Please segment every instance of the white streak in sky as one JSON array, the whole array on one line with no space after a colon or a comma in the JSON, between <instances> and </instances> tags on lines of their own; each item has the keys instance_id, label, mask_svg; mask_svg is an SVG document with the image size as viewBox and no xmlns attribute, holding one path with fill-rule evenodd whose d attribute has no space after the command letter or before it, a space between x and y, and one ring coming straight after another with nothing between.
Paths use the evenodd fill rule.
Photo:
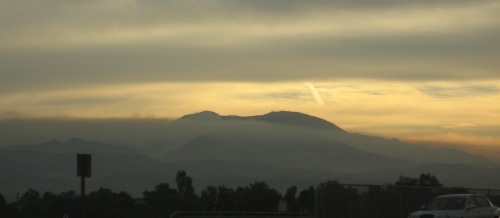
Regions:
<instances>
[{"instance_id":1,"label":"white streak in sky","mask_svg":"<svg viewBox=\"0 0 500 218\"><path fill-rule=\"evenodd\" d=\"M306 84L311 91L311 93L313 96L315 100L319 106L324 106L325 104L325 103L319 94L319 92L317 90L311 83L307 82Z\"/></svg>"}]
</instances>

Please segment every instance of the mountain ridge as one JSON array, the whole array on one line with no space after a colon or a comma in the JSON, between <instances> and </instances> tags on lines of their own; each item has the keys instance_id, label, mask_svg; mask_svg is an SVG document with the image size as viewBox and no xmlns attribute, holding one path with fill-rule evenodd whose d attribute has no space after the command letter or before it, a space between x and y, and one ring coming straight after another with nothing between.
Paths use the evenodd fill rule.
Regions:
<instances>
[{"instance_id":1,"label":"mountain ridge","mask_svg":"<svg viewBox=\"0 0 500 218\"><path fill-rule=\"evenodd\" d=\"M273 139L268 139L274 134L265 135L260 132L254 133L255 130L249 130L245 136L237 136L233 134L219 135L205 135L198 137L175 149L169 152L162 160L204 160L208 159L219 160L223 160L236 162L243 161L255 161L280 167L288 167L310 169L317 169L340 172L355 171L393 165L406 166L413 165L409 161L367 152L353 148L349 145L333 141L312 141L301 139L301 135L289 134L292 135L284 139L278 136Z\"/></svg>"},{"instance_id":2,"label":"mountain ridge","mask_svg":"<svg viewBox=\"0 0 500 218\"><path fill-rule=\"evenodd\" d=\"M269 181L279 189L283 190L297 183L310 186L330 179L345 183L369 184L383 184L397 180L400 175L413 176L419 173L431 173L448 184L473 187L497 188L500 177L500 165L496 162L452 148L437 149L397 140L346 132L334 124L320 118L297 112L273 112L262 115L242 117L233 115L223 116L213 112L207 111L198 114L184 116L173 122L163 125L146 126L145 135L155 137L151 146L141 144L125 146L123 141L145 133L128 132L124 134L114 128L96 128L106 134L117 135L125 137L120 144L109 143L117 138L102 143L90 134L80 137L62 137L54 139L71 138L67 140L55 140L38 143L0 147L0 193L8 192L14 197L16 191L29 188L52 191L63 191L72 188L78 181L75 170L77 152L87 152L93 155L92 164L96 167L89 182L90 187L106 186L112 188L122 188L138 197L143 190L162 182L173 182L176 170L186 170L196 183L197 191L208 185L242 185L255 181ZM79 136L78 131L67 131L74 135ZM469 175L460 175L461 170L465 170ZM121 123L113 127L122 127ZM480 177L481 181L473 180Z\"/></svg>"},{"instance_id":3,"label":"mountain ridge","mask_svg":"<svg viewBox=\"0 0 500 218\"><path fill-rule=\"evenodd\" d=\"M202 111L202 112L186 115L176 120L181 122L186 120L193 121L213 122L214 121L255 121L271 123L272 124L289 125L306 127L322 129L328 129L337 131L346 132L345 131L333 123L318 117L312 116L304 113L288 111L279 111L267 113L268 114L249 116L238 116L234 115L222 116L217 113L210 111Z\"/></svg>"}]
</instances>

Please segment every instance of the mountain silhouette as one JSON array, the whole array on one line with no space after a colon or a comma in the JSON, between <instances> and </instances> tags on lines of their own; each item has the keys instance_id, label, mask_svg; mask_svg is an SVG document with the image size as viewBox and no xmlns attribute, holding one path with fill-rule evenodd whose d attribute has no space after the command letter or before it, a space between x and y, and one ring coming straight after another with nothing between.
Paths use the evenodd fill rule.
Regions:
<instances>
[{"instance_id":1,"label":"mountain silhouette","mask_svg":"<svg viewBox=\"0 0 500 218\"><path fill-rule=\"evenodd\" d=\"M185 131L196 133L183 143L171 147L166 150L179 153L184 145L200 144L206 146L215 146L210 140L228 140L229 135L233 140L231 149L235 149L238 145L251 144L256 151L259 144L271 144L267 149L280 144L292 144L290 138L308 139L308 142L303 143L302 149L308 150L307 144L334 147L341 144L359 151L378 155L382 157L409 161L416 164L431 163L455 163L478 164L495 164L495 162L484 157L468 153L452 148L434 148L408 143L395 139L389 139L347 132L336 125L323 119L302 113L285 111L273 112L266 114L246 117L233 115L229 116L222 116L209 110L199 113L184 116L177 120L178 124L182 124L183 134L189 134ZM169 153L157 156L162 159L176 158ZM200 142L201 139L207 139L207 135L211 137L206 143ZM186 151L184 155L197 153L196 149L191 152ZM211 154L219 151L211 151L206 154ZM363 158L357 162L365 163ZM205 138L196 138L200 136L205 136ZM262 141L255 142L256 138ZM324 155L318 152L319 157ZM376 162L374 166L380 166ZM204 148L199 145L199 149ZM206 159L211 157L207 155ZM219 143L215 145L223 145ZM218 147L216 149L223 149Z\"/></svg>"},{"instance_id":2,"label":"mountain silhouette","mask_svg":"<svg viewBox=\"0 0 500 218\"><path fill-rule=\"evenodd\" d=\"M218 114L214 112L210 111L203 111L198 113L186 115L177 120L179 121L183 121L187 120L194 121L218 121L222 120L222 117Z\"/></svg>"},{"instance_id":3,"label":"mountain silhouette","mask_svg":"<svg viewBox=\"0 0 500 218\"><path fill-rule=\"evenodd\" d=\"M292 130L291 131L284 127L278 127L272 131L258 126L248 125L250 126L239 126L227 131L200 136L169 152L161 159L166 160L182 160L186 161L193 160L220 160L236 162L247 161L252 161L280 167L288 167L314 170L312 169L340 172L355 172L361 170L374 169L385 166L409 166L413 164L410 161L389 157L360 150L346 144L332 140L324 139L309 139L303 135ZM239 134L244 131L246 134Z\"/></svg>"},{"instance_id":4,"label":"mountain silhouette","mask_svg":"<svg viewBox=\"0 0 500 218\"><path fill-rule=\"evenodd\" d=\"M304 188L331 179L346 183L363 183L384 184L394 181L400 176L415 176L428 172L439 177L444 184L469 187L495 188L500 181L499 164L493 160L451 148L433 148L391 139L347 132L336 125L323 119L298 112L282 111L253 116L223 116L211 111L186 115L173 122L163 120L145 121L105 121L81 123L74 121L63 121L70 126L54 122L49 129L46 122L35 125L12 125L11 132L16 132L16 128L39 125L42 129L30 129L25 134L49 131L52 138L61 132L68 134L46 142L0 147L0 192L14 200L17 192L32 188L42 191L60 192L73 189L78 182L76 175L76 153L92 153L92 178L88 179L89 190L103 186L126 191L138 198L144 190L162 182L174 183L176 170L186 170L196 183L197 191L209 185L241 186L256 181L267 181L281 191L294 185ZM465 176L461 174L462 169L467 171Z\"/></svg>"},{"instance_id":5,"label":"mountain silhouette","mask_svg":"<svg viewBox=\"0 0 500 218\"><path fill-rule=\"evenodd\" d=\"M278 112L273 112L263 115L250 117L250 119L254 119L258 121L263 121L276 124L293 125L305 127L317 128L328 129L345 132L344 130L340 128L336 125L323 119L313 116L302 113L297 112L283 111Z\"/></svg>"},{"instance_id":6,"label":"mountain silhouette","mask_svg":"<svg viewBox=\"0 0 500 218\"><path fill-rule=\"evenodd\" d=\"M232 115L228 116L222 116L214 112L210 111L203 111L203 112L182 116L178 121L187 121L185 120L194 121L258 121L265 122L273 124L288 125L323 129L327 129L345 132L345 131L336 125L323 119L303 113L297 112L286 111L272 112L262 115L250 116L245 117Z\"/></svg>"}]
</instances>

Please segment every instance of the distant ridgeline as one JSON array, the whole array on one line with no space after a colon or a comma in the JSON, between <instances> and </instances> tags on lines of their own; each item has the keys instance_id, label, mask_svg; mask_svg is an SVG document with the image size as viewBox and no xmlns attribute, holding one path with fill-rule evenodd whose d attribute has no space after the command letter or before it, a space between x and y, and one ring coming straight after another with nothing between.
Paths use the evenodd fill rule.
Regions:
<instances>
[{"instance_id":1,"label":"distant ridgeline","mask_svg":"<svg viewBox=\"0 0 500 218\"><path fill-rule=\"evenodd\" d=\"M45 133L53 138L44 143L6 146L0 148L0 192L10 201L15 199L17 192L32 188L41 192L50 191L56 193L75 189L79 182L76 172L76 153L83 152L92 154L92 177L87 180L88 190L97 190L101 187L108 187L116 190L125 191L135 198L143 195L144 189L160 182L172 183L177 170L189 172L194 181L193 185L196 190L201 190L210 185L223 185L230 188L247 185L257 181L264 181L282 193L292 186L304 189L328 180L337 180L345 183L382 184L395 180L401 175L417 176L424 171L439 177L442 182L450 186L500 188L500 168L498 162L451 148L432 148L400 141L347 132L336 125L320 118L301 113L284 111L246 117L236 116L222 116L213 112L206 111L184 116L174 121L151 120L55 121L40 123L11 123L8 130L30 137L34 134ZM73 138L59 135L64 133L79 137ZM71 138L60 142L54 139Z\"/></svg>"},{"instance_id":2,"label":"distant ridgeline","mask_svg":"<svg viewBox=\"0 0 500 218\"><path fill-rule=\"evenodd\" d=\"M184 121L188 120L193 121L256 121L267 122L273 124L292 125L304 127L321 128L334 130L346 132L334 124L320 118L308 115L303 113L286 111L272 112L264 115L250 116L245 117L232 115L228 116L222 116L214 112L208 111L204 111L202 112L183 116L176 121Z\"/></svg>"}]
</instances>

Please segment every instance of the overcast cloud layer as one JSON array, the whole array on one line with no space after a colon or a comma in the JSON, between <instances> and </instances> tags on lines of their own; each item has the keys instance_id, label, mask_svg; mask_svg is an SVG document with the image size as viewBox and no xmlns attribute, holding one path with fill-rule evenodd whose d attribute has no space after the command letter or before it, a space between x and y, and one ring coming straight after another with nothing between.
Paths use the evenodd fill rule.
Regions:
<instances>
[{"instance_id":1,"label":"overcast cloud layer","mask_svg":"<svg viewBox=\"0 0 500 218\"><path fill-rule=\"evenodd\" d=\"M177 118L186 114L210 110L226 115L234 114L248 116L279 110L299 111L329 120L351 132L364 133L434 144L460 144L464 150L491 153L499 149L500 102L500 0L336 0L314 1L290 0L180 0L176 1L156 0L21 0L0 0L0 123L8 124L1 134L9 135L10 120L27 119L27 123L37 119L59 120L63 118L84 119ZM55 137L49 134L47 140Z\"/></svg>"},{"instance_id":2,"label":"overcast cloud layer","mask_svg":"<svg viewBox=\"0 0 500 218\"><path fill-rule=\"evenodd\" d=\"M372 79L414 81L459 80L481 80L500 79L500 2L496 0L404 1L374 1L370 0L340 1L296 1L284 0L262 1L188 1L135 1L131 0L81 1L18 1L0 0L0 93L34 88L48 89L61 86L160 81L252 81L262 82L347 79Z\"/></svg>"}]
</instances>

